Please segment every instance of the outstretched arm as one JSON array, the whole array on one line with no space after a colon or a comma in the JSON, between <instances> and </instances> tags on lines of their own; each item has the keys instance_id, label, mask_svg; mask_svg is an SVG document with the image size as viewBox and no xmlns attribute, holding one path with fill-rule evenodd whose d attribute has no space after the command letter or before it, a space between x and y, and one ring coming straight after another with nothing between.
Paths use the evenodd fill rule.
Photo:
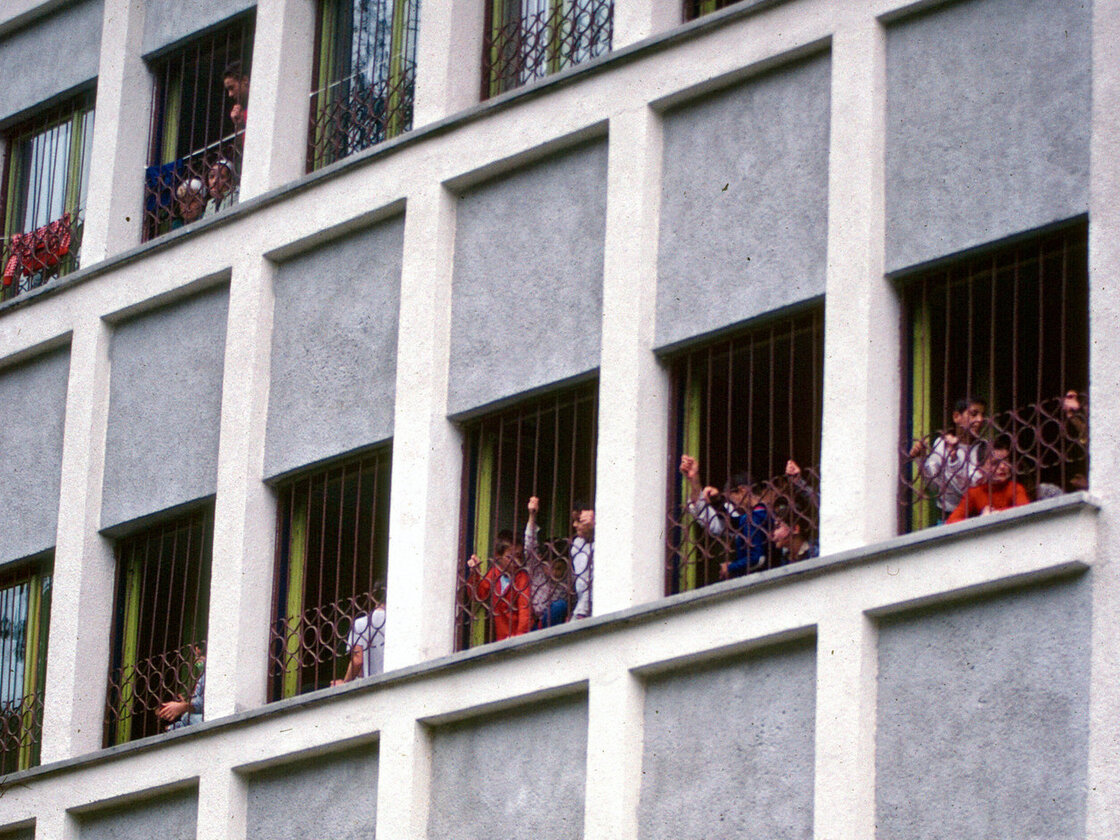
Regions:
<instances>
[{"instance_id":1,"label":"outstretched arm","mask_svg":"<svg viewBox=\"0 0 1120 840\"><path fill-rule=\"evenodd\" d=\"M352 681L361 673L364 662L364 648L361 644L356 644L351 648L350 658L346 672L342 678L331 682L332 686L340 685Z\"/></svg>"}]
</instances>

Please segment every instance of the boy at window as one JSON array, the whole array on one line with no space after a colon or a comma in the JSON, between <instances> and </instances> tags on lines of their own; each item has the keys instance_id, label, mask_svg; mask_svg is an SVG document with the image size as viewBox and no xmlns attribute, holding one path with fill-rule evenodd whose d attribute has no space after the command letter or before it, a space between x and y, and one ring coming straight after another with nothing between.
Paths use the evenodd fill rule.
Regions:
<instances>
[{"instance_id":1,"label":"boy at window","mask_svg":"<svg viewBox=\"0 0 1120 840\"><path fill-rule=\"evenodd\" d=\"M593 569L595 512L592 506L576 501L573 505L571 526L575 534L569 547L576 598L576 603L572 612L572 619L581 619L589 617L592 613L591 592Z\"/></svg>"},{"instance_id":2,"label":"boy at window","mask_svg":"<svg viewBox=\"0 0 1120 840\"><path fill-rule=\"evenodd\" d=\"M726 492L722 494L713 486L701 487L698 461L686 453L680 461L680 470L690 485L689 513L713 536L718 537L725 533L729 526L732 534L735 559L720 564L719 578L724 580L762 569L766 564L770 547L771 516L761 496L755 492L751 477L745 472L734 473L728 480Z\"/></svg>"},{"instance_id":3,"label":"boy at window","mask_svg":"<svg viewBox=\"0 0 1120 840\"><path fill-rule=\"evenodd\" d=\"M967 397L956 401L952 415L955 430L938 436L930 449L924 439L916 441L911 448L909 455L911 459L921 459L921 471L928 484L937 493L937 502L943 522L957 508L968 489L982 480L981 462L983 458L984 443L980 436L986 417L986 402Z\"/></svg>"},{"instance_id":4,"label":"boy at window","mask_svg":"<svg viewBox=\"0 0 1120 840\"><path fill-rule=\"evenodd\" d=\"M347 646L350 656L347 669L343 677L338 680L332 680L331 685L336 686L352 681L360 675L363 678L382 673L384 657L386 613L383 605L375 602L375 607L372 612L360 616L353 621L348 635Z\"/></svg>"},{"instance_id":5,"label":"boy at window","mask_svg":"<svg viewBox=\"0 0 1120 840\"><path fill-rule=\"evenodd\" d=\"M524 534L524 546L531 583L531 600L535 621L533 629L539 629L557 625L566 622L569 612L567 563L561 558L540 556L538 549L539 526L536 521L539 510L539 497L531 496L528 503L528 519Z\"/></svg>"},{"instance_id":6,"label":"boy at window","mask_svg":"<svg viewBox=\"0 0 1120 840\"><path fill-rule=\"evenodd\" d=\"M168 724L168 731L177 729L203 721L204 707L205 677L205 658L200 647L195 646L193 650L195 655L195 668L201 670L195 683L189 700L181 693L176 700L166 702L160 705L156 711L156 716Z\"/></svg>"},{"instance_id":7,"label":"boy at window","mask_svg":"<svg viewBox=\"0 0 1120 840\"><path fill-rule=\"evenodd\" d=\"M243 72L241 61L236 61L229 64L223 72L223 86L228 97L232 102L230 117L236 131L244 130L247 121L247 102L249 91L249 76Z\"/></svg>"},{"instance_id":8,"label":"boy at window","mask_svg":"<svg viewBox=\"0 0 1120 840\"><path fill-rule=\"evenodd\" d=\"M477 555L472 554L468 561L469 573L467 586L477 601L490 601L490 610L493 621L495 641L526 633L531 629L533 617L529 594L531 586L529 573L522 567L522 543L514 539L512 531L504 529L497 535L490 567L484 575L479 576L478 567L481 562Z\"/></svg>"},{"instance_id":9,"label":"boy at window","mask_svg":"<svg viewBox=\"0 0 1120 840\"><path fill-rule=\"evenodd\" d=\"M234 206L237 202L239 189L233 182L234 178L233 167L229 161L222 157L211 166L207 176L207 182L210 198L206 204L203 217L208 218Z\"/></svg>"},{"instance_id":10,"label":"boy at window","mask_svg":"<svg viewBox=\"0 0 1120 840\"><path fill-rule=\"evenodd\" d=\"M1006 436L1001 436L993 446L982 468L982 481L977 485L969 488L956 508L946 521L951 524L978 515L984 515L1029 503L1030 499L1024 486L1012 479L1013 472L1010 460L1011 440Z\"/></svg>"}]
</instances>

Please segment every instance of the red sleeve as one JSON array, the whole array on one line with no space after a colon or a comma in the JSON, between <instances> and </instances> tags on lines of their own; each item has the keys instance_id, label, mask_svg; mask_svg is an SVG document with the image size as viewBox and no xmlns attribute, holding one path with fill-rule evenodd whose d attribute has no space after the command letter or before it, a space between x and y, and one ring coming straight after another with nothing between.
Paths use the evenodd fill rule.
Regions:
<instances>
[{"instance_id":1,"label":"red sleeve","mask_svg":"<svg viewBox=\"0 0 1120 840\"><path fill-rule=\"evenodd\" d=\"M491 567L484 576L480 578L476 569L471 571L471 575L468 581L468 586L474 590L474 595L477 600L484 600L489 597L493 575L496 567Z\"/></svg>"},{"instance_id":2,"label":"red sleeve","mask_svg":"<svg viewBox=\"0 0 1120 840\"><path fill-rule=\"evenodd\" d=\"M530 577L523 569L515 576L514 589L514 610L516 614L516 619L511 635L519 635L529 632L532 622L532 616L531 601L529 595L530 585Z\"/></svg>"},{"instance_id":3,"label":"red sleeve","mask_svg":"<svg viewBox=\"0 0 1120 840\"><path fill-rule=\"evenodd\" d=\"M1019 506L1029 504L1030 500L1025 488L1022 484L1015 482L1014 487L1014 498L1011 506Z\"/></svg>"},{"instance_id":4,"label":"red sleeve","mask_svg":"<svg viewBox=\"0 0 1120 840\"><path fill-rule=\"evenodd\" d=\"M962 498L957 507L947 519L947 524L950 524L962 521L969 515L969 503L971 492L971 488Z\"/></svg>"}]
</instances>

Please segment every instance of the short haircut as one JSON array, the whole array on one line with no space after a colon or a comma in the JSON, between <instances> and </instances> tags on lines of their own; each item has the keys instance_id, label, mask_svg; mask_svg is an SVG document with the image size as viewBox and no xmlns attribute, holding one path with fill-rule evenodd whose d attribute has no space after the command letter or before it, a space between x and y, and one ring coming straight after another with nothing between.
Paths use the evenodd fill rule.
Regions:
<instances>
[{"instance_id":1,"label":"short haircut","mask_svg":"<svg viewBox=\"0 0 1120 840\"><path fill-rule=\"evenodd\" d=\"M957 400L954 405L954 413L964 413L973 405L978 405L987 410L987 404L985 400L976 398L971 396L966 396Z\"/></svg>"},{"instance_id":2,"label":"short haircut","mask_svg":"<svg viewBox=\"0 0 1120 840\"><path fill-rule=\"evenodd\" d=\"M740 487L747 487L753 490L754 484L752 477L748 471L737 471L729 477L726 487L727 491Z\"/></svg>"},{"instance_id":3,"label":"short haircut","mask_svg":"<svg viewBox=\"0 0 1120 840\"><path fill-rule=\"evenodd\" d=\"M247 75L243 71L243 66L241 60L236 60L229 63L223 71L222 78L243 78Z\"/></svg>"},{"instance_id":4,"label":"short haircut","mask_svg":"<svg viewBox=\"0 0 1120 840\"><path fill-rule=\"evenodd\" d=\"M497 535L494 545L494 556L497 557L504 555L511 547L523 545L522 539L515 537L512 530L508 529L502 529Z\"/></svg>"},{"instance_id":5,"label":"short haircut","mask_svg":"<svg viewBox=\"0 0 1120 840\"><path fill-rule=\"evenodd\" d=\"M1013 448L1011 436L1005 433L998 436L991 445L991 450L1003 450L1011 452Z\"/></svg>"},{"instance_id":6,"label":"short haircut","mask_svg":"<svg viewBox=\"0 0 1120 840\"><path fill-rule=\"evenodd\" d=\"M576 516L583 511L588 510L594 510L593 505L589 504L583 498L578 498L572 501L571 508L574 516Z\"/></svg>"}]
</instances>

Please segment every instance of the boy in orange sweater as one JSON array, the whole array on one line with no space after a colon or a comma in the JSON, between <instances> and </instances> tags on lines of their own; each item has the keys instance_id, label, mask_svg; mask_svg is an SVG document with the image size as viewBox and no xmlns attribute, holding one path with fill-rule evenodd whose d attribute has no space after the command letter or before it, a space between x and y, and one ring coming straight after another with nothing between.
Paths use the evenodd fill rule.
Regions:
<instances>
[{"instance_id":1,"label":"boy in orange sweater","mask_svg":"<svg viewBox=\"0 0 1120 840\"><path fill-rule=\"evenodd\" d=\"M1004 435L995 442L982 468L984 479L977 485L969 488L959 504L946 521L950 524L978 515L983 515L1017 506L1028 504L1030 500L1026 491L1022 484L1012 480L1012 467L1010 461L1011 440Z\"/></svg>"},{"instance_id":2,"label":"boy in orange sweater","mask_svg":"<svg viewBox=\"0 0 1120 840\"><path fill-rule=\"evenodd\" d=\"M477 601L489 602L492 619L495 641L526 633L531 629L533 617L530 595L531 583L529 574L522 566L523 544L508 530L501 530L495 542L493 559L485 575L480 575L478 568L481 562L477 555L472 555L468 561L469 573L468 586Z\"/></svg>"}]
</instances>

